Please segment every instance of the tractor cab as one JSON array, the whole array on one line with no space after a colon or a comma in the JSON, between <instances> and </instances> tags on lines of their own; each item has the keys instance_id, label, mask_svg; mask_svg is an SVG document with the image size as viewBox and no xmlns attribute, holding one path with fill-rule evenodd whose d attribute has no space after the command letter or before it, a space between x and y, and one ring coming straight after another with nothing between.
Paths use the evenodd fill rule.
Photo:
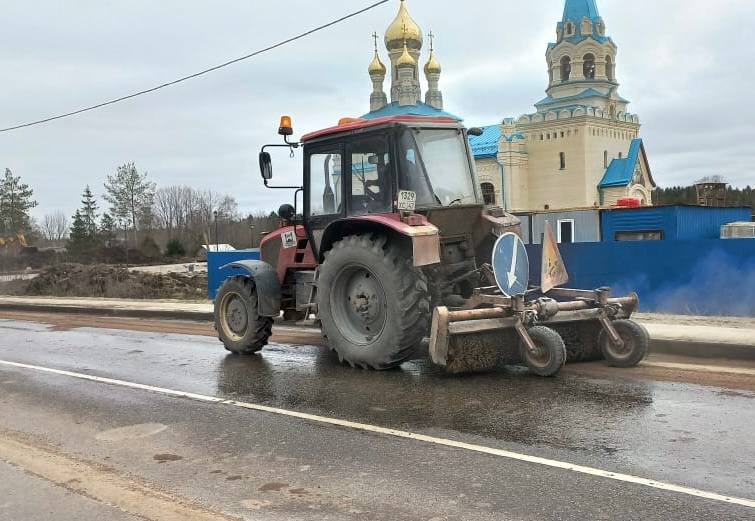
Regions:
<instances>
[{"instance_id":1,"label":"tractor cab","mask_svg":"<svg viewBox=\"0 0 755 521\"><path fill-rule=\"evenodd\" d=\"M336 126L305 135L300 143L286 143L280 146L302 147L304 152L303 199L303 215L297 222L303 225L318 257L331 241L323 245L324 232L336 222L336 228L343 227L349 219L381 216L393 221L429 224L428 215L438 216L445 209L465 209L467 214L478 218L484 205L474 171L474 165L467 141L467 130L455 119L443 117L393 116L371 120L344 118ZM269 154L263 149L260 159L262 174L266 182L272 178L272 167ZM279 132L285 136L290 135L290 119L284 116ZM290 216L299 212L287 206L283 213Z\"/></svg>"}]
</instances>

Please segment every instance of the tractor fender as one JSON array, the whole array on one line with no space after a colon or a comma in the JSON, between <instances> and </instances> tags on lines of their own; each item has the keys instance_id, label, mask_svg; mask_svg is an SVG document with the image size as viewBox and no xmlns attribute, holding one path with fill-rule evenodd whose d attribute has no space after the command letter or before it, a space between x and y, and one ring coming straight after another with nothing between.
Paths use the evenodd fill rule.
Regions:
<instances>
[{"instance_id":1,"label":"tractor fender","mask_svg":"<svg viewBox=\"0 0 755 521\"><path fill-rule=\"evenodd\" d=\"M258 311L261 317L276 317L280 314L281 308L281 287L276 270L269 264L263 261L257 260L241 260L227 264L219 269L234 268L244 270L253 281L254 281L258 300Z\"/></svg>"},{"instance_id":2,"label":"tractor fender","mask_svg":"<svg viewBox=\"0 0 755 521\"><path fill-rule=\"evenodd\" d=\"M440 263L440 236L439 229L428 221L423 215L412 215L413 223L409 224L403 222L399 214L389 214L387 215L369 215L340 219L332 223L325 229L320 243L319 254L322 262L324 253L330 250L333 244L346 236L364 233L384 233L389 236L403 240L411 247L413 262L415 267L428 266Z\"/></svg>"}]
</instances>

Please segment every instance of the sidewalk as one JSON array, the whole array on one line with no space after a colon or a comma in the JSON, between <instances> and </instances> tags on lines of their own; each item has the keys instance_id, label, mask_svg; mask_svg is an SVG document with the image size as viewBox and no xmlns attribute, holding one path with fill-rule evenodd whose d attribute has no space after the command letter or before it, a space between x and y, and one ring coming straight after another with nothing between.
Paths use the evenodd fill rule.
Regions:
<instances>
[{"instance_id":1,"label":"sidewalk","mask_svg":"<svg viewBox=\"0 0 755 521\"><path fill-rule=\"evenodd\" d=\"M652 352L657 353L705 358L723 358L755 360L755 318L713 317L702 317L637 313L634 318L649 330L652 341ZM0 310L9 310L48 313L71 313L142 318L159 318L198 321L213 321L213 304L207 301L192 302L163 300L145 301L115 299L87 298L11 297L0 295Z\"/></svg>"}]
</instances>

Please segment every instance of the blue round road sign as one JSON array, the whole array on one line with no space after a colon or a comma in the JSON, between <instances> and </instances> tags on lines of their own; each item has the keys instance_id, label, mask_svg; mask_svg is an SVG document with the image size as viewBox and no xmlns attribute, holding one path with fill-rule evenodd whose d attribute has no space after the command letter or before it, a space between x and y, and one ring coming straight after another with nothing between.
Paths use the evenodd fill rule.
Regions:
<instances>
[{"instance_id":1,"label":"blue round road sign","mask_svg":"<svg viewBox=\"0 0 755 521\"><path fill-rule=\"evenodd\" d=\"M522 294L527 291L529 282L529 264L528 255L524 243L518 235L511 233L506 233L498 239L493 250L492 265L498 286L506 296L512 296Z\"/></svg>"}]
</instances>

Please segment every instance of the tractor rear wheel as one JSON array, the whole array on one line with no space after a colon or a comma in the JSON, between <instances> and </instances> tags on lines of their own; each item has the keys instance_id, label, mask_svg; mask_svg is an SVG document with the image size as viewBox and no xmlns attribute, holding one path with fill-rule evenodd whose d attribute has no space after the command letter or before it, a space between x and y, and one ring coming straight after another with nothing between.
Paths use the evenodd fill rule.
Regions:
<instances>
[{"instance_id":1,"label":"tractor rear wheel","mask_svg":"<svg viewBox=\"0 0 755 521\"><path fill-rule=\"evenodd\" d=\"M385 237L368 235L348 236L335 244L325 255L325 260L320 269L317 285L318 312L324 336L341 361L345 361L352 366L382 370L394 368L411 358L428 332L430 317L430 299L426 278L400 250L397 246L389 243Z\"/></svg>"},{"instance_id":2,"label":"tractor rear wheel","mask_svg":"<svg viewBox=\"0 0 755 521\"><path fill-rule=\"evenodd\" d=\"M215 301L214 312L214 320L215 328L226 349L236 354L248 355L258 352L267 344L272 331L273 318L260 316L258 310L258 301L254 281L246 277L233 277L227 279L218 291Z\"/></svg>"},{"instance_id":3,"label":"tractor rear wheel","mask_svg":"<svg viewBox=\"0 0 755 521\"><path fill-rule=\"evenodd\" d=\"M634 367L647 357L649 351L650 337L648 332L642 325L630 320L617 320L612 322L614 327L624 343L622 347L615 346L610 340L609 336L602 329L599 335L598 342L600 346L604 357L609 364L614 367L625 368Z\"/></svg>"},{"instance_id":4,"label":"tractor rear wheel","mask_svg":"<svg viewBox=\"0 0 755 521\"><path fill-rule=\"evenodd\" d=\"M531 352L524 343L520 341L520 346L522 357L530 371L538 376L549 377L554 376L562 369L566 362L566 348L563 340L559 333L549 327L541 326L535 326L528 329L528 333L536 347L536 352Z\"/></svg>"}]
</instances>

